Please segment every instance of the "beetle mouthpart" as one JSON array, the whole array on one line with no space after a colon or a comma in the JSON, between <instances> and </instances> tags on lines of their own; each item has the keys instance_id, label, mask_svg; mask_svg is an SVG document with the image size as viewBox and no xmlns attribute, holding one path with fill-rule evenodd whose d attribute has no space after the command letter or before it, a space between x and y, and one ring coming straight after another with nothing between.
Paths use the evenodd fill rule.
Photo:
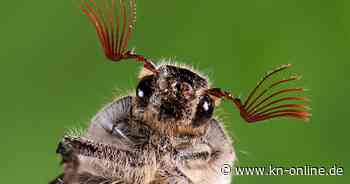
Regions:
<instances>
[{"instance_id":1,"label":"beetle mouthpart","mask_svg":"<svg viewBox=\"0 0 350 184\"><path fill-rule=\"evenodd\" d=\"M175 118L173 119L178 119L182 116L181 111L181 109L180 104L169 102L162 102L161 106L160 104L159 118L162 119L170 119Z\"/></svg>"}]
</instances>

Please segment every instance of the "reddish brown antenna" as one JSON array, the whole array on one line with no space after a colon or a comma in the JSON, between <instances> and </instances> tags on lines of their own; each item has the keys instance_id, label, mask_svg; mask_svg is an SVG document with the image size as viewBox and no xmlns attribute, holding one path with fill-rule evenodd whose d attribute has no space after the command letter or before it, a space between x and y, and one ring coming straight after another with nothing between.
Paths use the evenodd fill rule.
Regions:
<instances>
[{"instance_id":1,"label":"reddish brown antenna","mask_svg":"<svg viewBox=\"0 0 350 184\"><path fill-rule=\"evenodd\" d=\"M271 84L262 90L260 89L266 81L267 81L274 75L292 66L288 64L279 67L266 74L262 79L250 93L243 104L240 99L231 95L231 93L222 90L218 88L213 88L208 90L207 93L216 97L220 98L224 98L232 101L239 110L241 115L244 120L251 123L265 120L278 117L289 117L303 120L308 121L311 114L308 112L309 108L305 103L308 102L308 99L304 97L294 96L289 96L277 98L279 96L283 94L294 92L301 92L305 91L304 88L284 88L272 93L269 96L265 97L267 92L271 91L274 88L282 84L300 79L300 77L296 76L290 76L289 78L276 81ZM293 101L299 101L303 103L296 103ZM256 93L260 90L260 93Z\"/></svg>"},{"instance_id":2,"label":"reddish brown antenna","mask_svg":"<svg viewBox=\"0 0 350 184\"><path fill-rule=\"evenodd\" d=\"M84 14L88 16L91 22L94 26L100 42L104 52L107 58L111 60L116 62L127 59L136 59L136 61L144 62L144 67L157 74L157 69L151 60L147 59L143 56L135 54L134 52L128 49L128 43L132 35L133 30L135 26L136 20L136 4L135 0L129 0L129 4L125 4L125 0L99 0L98 4L96 0L82 0L81 8Z\"/></svg>"}]
</instances>

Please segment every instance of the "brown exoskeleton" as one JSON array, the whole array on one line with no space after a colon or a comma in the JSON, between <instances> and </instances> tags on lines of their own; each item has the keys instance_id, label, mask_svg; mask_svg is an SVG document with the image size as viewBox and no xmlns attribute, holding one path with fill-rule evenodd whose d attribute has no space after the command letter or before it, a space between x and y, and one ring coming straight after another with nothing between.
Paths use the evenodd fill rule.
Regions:
<instances>
[{"instance_id":1,"label":"brown exoskeleton","mask_svg":"<svg viewBox=\"0 0 350 184\"><path fill-rule=\"evenodd\" d=\"M62 154L64 173L50 183L63 184L120 184L211 184L215 183L226 184L230 183L231 177L220 172L224 165L234 166L235 154L230 137L226 134L221 122L217 121L213 116L214 109L220 99L224 98L232 101L239 110L242 118L248 122L256 122L277 117L291 117L307 121L310 115L307 111L307 106L302 103L291 103L291 101L298 101L305 102L307 98L295 96L285 96L275 100L275 97L292 92L301 92L304 88L284 88L276 91L267 96L267 92L281 85L299 79L295 76L273 82L266 88L261 88L271 77L283 70L287 69L291 65L284 65L267 74L252 91L244 102L229 93L218 88L212 88L206 77L191 69L169 64L156 65L150 60L129 50L128 43L135 23L135 0L130 0L128 5L124 0L100 0L100 2L82 0L82 11L88 16L95 27L106 56L113 61L132 59L144 63L144 67L139 76L140 81L136 89L136 95L125 96L105 106L92 120L89 129L82 135L66 135L57 147L57 153Z\"/></svg>"}]
</instances>

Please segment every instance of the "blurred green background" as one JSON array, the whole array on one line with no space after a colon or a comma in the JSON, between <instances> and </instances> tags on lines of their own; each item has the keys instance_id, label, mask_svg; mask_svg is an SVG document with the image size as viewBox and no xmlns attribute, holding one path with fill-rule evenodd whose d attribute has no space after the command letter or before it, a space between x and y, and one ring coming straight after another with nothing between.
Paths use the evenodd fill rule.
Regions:
<instances>
[{"instance_id":1,"label":"blurred green background","mask_svg":"<svg viewBox=\"0 0 350 184\"><path fill-rule=\"evenodd\" d=\"M135 47L141 53L154 59L169 58L192 65L208 74L216 86L231 90L236 94L247 94L264 72L278 65L288 63L294 64L292 71L303 75L302 84L309 89L308 96L312 97L313 117L309 123L304 123L294 120L273 120L265 123L249 125L243 122L237 111L227 102L223 104L226 124L235 139L235 146L241 166L264 166L270 164L282 166L299 166L308 165L329 167L335 164L340 167L344 167L344 176L282 176L278 177L256 176L240 176L235 178L235 183L241 184L248 183L348 183L350 179L348 173L350 159L349 134L349 86L350 10L350 1L343 0L293 0L287 1L273 0L187 1L189 0L163 1L159 0L147 1L138 0L138 22L130 46ZM28 1L21 0L13 1L2 1L0 15L0 86L0 122L1 158L0 163L1 183L45 183L60 173L59 158L55 153L56 144L67 129L74 127L84 126L99 108L112 99L114 90L122 91L134 89L137 83L137 73L140 67L139 63L127 62L116 64L107 61L100 50L95 33L88 21L80 12L75 1L48 1L44 0Z\"/></svg>"}]
</instances>

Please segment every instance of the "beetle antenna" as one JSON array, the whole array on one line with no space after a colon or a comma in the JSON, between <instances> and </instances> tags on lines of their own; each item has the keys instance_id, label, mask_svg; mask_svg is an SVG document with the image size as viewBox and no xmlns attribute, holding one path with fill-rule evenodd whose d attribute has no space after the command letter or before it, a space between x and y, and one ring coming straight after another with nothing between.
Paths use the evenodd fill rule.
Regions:
<instances>
[{"instance_id":1,"label":"beetle antenna","mask_svg":"<svg viewBox=\"0 0 350 184\"><path fill-rule=\"evenodd\" d=\"M305 104L290 103L290 101L299 101L305 103L309 101L306 97L290 96L284 97L274 100L274 98L282 94L293 92L305 92L304 88L285 88L271 94L270 96L266 97L259 101L265 94L273 88L281 84L300 79L296 76L292 76L286 79L279 80L273 83L256 96L255 94L265 81L267 81L270 77L279 72L290 67L292 65L283 65L266 74L260 82L256 86L251 92L243 103L240 98L234 97L231 93L222 90L218 88L214 88L207 90L207 93L218 98L224 98L229 100L233 102L240 112L241 117L246 121L250 123L257 122L278 117L289 117L303 120L308 121L311 115L309 112L310 108ZM285 104L279 104L283 102Z\"/></svg>"},{"instance_id":2,"label":"beetle antenna","mask_svg":"<svg viewBox=\"0 0 350 184\"><path fill-rule=\"evenodd\" d=\"M134 59L137 61L144 63L144 67L154 73L158 73L155 64L150 60L141 55L135 54L134 51L128 49L128 44L135 26L136 20L136 0L128 0L130 1L129 5L125 4L125 0L99 0L104 2L104 6L99 5L95 0L82 0L81 9L85 15L87 15L90 21L94 26L100 42L102 48L107 58L112 61L117 62L128 59Z\"/></svg>"}]
</instances>

